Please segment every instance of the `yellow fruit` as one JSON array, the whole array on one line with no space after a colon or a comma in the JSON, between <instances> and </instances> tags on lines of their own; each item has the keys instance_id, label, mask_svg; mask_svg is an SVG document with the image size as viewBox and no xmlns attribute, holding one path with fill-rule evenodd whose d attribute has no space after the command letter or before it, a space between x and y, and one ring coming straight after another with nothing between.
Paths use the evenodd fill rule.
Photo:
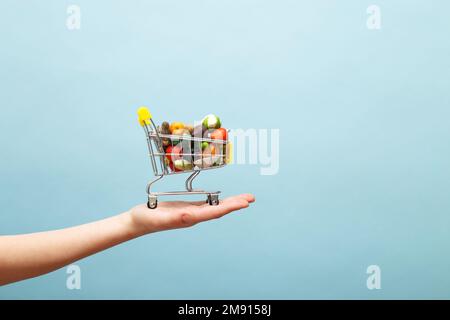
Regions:
<instances>
[{"instance_id":1,"label":"yellow fruit","mask_svg":"<svg viewBox=\"0 0 450 320\"><path fill-rule=\"evenodd\" d=\"M184 124L181 122L173 122L170 126L170 132L173 134L175 130L183 129L184 128Z\"/></svg>"},{"instance_id":2,"label":"yellow fruit","mask_svg":"<svg viewBox=\"0 0 450 320\"><path fill-rule=\"evenodd\" d=\"M189 131L187 129L183 128L179 129L175 129L172 133L172 135L190 135Z\"/></svg>"}]
</instances>

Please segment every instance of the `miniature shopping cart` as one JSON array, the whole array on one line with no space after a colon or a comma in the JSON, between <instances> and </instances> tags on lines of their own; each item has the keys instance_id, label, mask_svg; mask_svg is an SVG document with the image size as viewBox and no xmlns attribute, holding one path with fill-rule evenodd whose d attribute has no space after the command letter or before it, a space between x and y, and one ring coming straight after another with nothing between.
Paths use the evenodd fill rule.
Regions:
<instances>
[{"instance_id":1,"label":"miniature shopping cart","mask_svg":"<svg viewBox=\"0 0 450 320\"><path fill-rule=\"evenodd\" d=\"M147 184L147 190L148 200L147 204L148 208L154 209L158 206L158 196L183 195L207 195L206 203L213 205L218 205L220 191L214 191L194 190L192 186L193 180L199 175L200 171L215 169L223 167L230 162L231 148L227 140L209 139L202 136L164 134L160 132L160 128L156 126L148 109L142 106L138 111L139 123L144 129L146 135L150 158L154 172L155 178ZM181 191L159 192L152 192L151 189L154 183L161 179L166 175L180 174L182 173L190 173L185 183L185 190ZM205 155L202 151L202 143L208 143L216 152ZM174 166L173 160L182 164L181 169ZM177 147L177 152L173 151ZM171 152L167 152L170 148Z\"/></svg>"}]
</instances>

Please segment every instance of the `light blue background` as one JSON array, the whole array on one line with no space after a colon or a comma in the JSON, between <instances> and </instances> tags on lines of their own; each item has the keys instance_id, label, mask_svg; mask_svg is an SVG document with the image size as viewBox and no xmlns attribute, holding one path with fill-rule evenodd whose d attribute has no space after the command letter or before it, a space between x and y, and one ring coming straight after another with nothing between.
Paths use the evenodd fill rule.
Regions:
<instances>
[{"instance_id":1,"label":"light blue background","mask_svg":"<svg viewBox=\"0 0 450 320\"><path fill-rule=\"evenodd\" d=\"M67 291L65 268L42 277L0 287L0 298L127 298L281 298L292 299L315 298L450 298L450 197L450 107L449 1L258 1L254 0L226 1L2 1L0 5L0 86L0 208L0 234L15 234L67 227L111 216L145 200L145 183L151 176L144 135L136 121L135 109L144 103L150 107L156 120L195 120L210 112L218 113L228 128L281 128L279 175L261 176L257 165L237 165L199 176L197 186L221 188L226 195L242 192L254 192L258 202L249 209L194 228L149 235L78 262L82 270L82 290ZM66 8L70 3L81 6L81 31L71 31L66 28ZM373 31L366 29L367 7L373 2L381 7L382 30ZM382 269L382 290L366 289L366 268L373 263ZM162 188L180 185L183 181L175 178L162 184Z\"/></svg>"}]
</instances>

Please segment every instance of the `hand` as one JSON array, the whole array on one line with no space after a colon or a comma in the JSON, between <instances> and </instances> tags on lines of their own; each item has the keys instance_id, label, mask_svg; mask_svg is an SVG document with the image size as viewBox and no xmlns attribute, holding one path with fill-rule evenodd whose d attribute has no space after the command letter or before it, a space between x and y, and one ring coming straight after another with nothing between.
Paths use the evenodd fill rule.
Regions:
<instances>
[{"instance_id":1,"label":"hand","mask_svg":"<svg viewBox=\"0 0 450 320\"><path fill-rule=\"evenodd\" d=\"M254 196L250 194L240 194L242 195L233 196L220 201L219 205L215 206L209 205L205 201L189 202L182 201L164 202L160 203L156 209L148 209L146 204L139 205L130 210L132 223L137 233L141 235L148 233L179 228L189 227L201 222L219 218L231 212L249 207L249 203L255 202Z\"/></svg>"}]
</instances>

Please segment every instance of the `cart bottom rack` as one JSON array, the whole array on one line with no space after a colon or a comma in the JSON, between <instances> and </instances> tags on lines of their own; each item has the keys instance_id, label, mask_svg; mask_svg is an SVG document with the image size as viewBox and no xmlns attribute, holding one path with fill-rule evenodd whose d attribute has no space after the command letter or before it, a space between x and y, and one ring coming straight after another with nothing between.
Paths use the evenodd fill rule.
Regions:
<instances>
[{"instance_id":1,"label":"cart bottom rack","mask_svg":"<svg viewBox=\"0 0 450 320\"><path fill-rule=\"evenodd\" d=\"M207 199L206 202L210 205L218 205L219 203L219 197L220 191L214 192L209 192L201 190L196 190L198 191L188 191L190 192L183 191L161 192L155 192L148 195L148 200L147 204L148 208L153 209L157 208L158 202L158 196L177 195L185 195L190 194L188 195L202 194L207 195Z\"/></svg>"}]
</instances>

